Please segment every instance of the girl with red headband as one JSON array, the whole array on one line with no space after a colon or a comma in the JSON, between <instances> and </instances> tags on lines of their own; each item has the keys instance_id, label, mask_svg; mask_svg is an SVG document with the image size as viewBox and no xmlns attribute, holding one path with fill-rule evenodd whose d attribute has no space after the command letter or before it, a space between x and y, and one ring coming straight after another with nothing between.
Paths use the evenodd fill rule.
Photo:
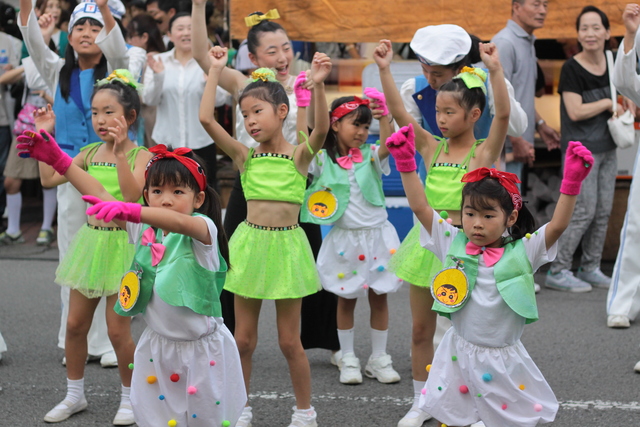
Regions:
<instances>
[{"instance_id":1,"label":"girl with red headband","mask_svg":"<svg viewBox=\"0 0 640 427\"><path fill-rule=\"evenodd\" d=\"M127 232L111 222L88 218L86 226L80 228L56 271L56 283L70 289L69 313L66 328L65 350L67 373L67 396L44 417L47 422L59 422L88 407L84 392L84 369L87 356L87 335L98 303L103 296L107 297L106 319L109 336L117 356L122 385L122 397L120 407L113 422L117 425L129 425L134 423L130 400L131 370L127 367L132 361L135 347L130 330L130 319L116 315L112 308L116 302L121 276L130 266L134 250L127 243ZM117 70L96 84L91 100L93 130L103 140L87 145L73 159L61 149L51 135L55 124L55 115L50 106L36 111L36 127L41 133L26 131L18 138L21 155L28 155L40 161L40 177L44 187L54 187L69 181L80 193L93 195L105 199L141 203L145 166L151 156L144 147L139 147L128 138L128 129L135 125L140 109L140 102L135 81L128 70Z\"/></svg>"},{"instance_id":2,"label":"girl with red headband","mask_svg":"<svg viewBox=\"0 0 640 427\"><path fill-rule=\"evenodd\" d=\"M211 137L233 160L240 171L243 189L247 200L247 218L237 228L230 240L230 260L232 267L228 275L225 289L235 294L235 336L240 353L246 387L248 393L252 368L252 356L257 344L258 321L263 300L275 300L280 348L288 363L296 402L290 425L294 427L317 427L315 410L311 405L311 380L309 364L300 339L300 321L302 297L316 293L321 287L309 241L297 221L303 201L309 165L324 141L329 128L329 118L324 89L324 81L331 69L331 61L326 55L316 52L308 78L312 84L316 126L306 141L297 146L283 136L283 124L289 112L289 102L285 89L276 79L273 71L263 68L256 70L252 75L253 82L246 87L238 100L247 133L259 144L256 148L249 148L233 138L214 119L216 89L228 56L226 48L214 47L209 52L210 66L207 83L200 107L200 121ZM247 405L237 426L251 426L253 417L251 407Z\"/></svg>"},{"instance_id":3,"label":"girl with red headband","mask_svg":"<svg viewBox=\"0 0 640 427\"><path fill-rule=\"evenodd\" d=\"M520 340L525 325L538 320L533 274L540 266L553 260L557 252L557 240L569 224L581 185L591 169L593 158L588 149L578 142L570 142L566 157L560 198L551 221L535 231L534 219L524 205L517 186L517 175L482 167L463 175L461 230L451 225L431 207L416 173L415 148L412 125L403 128L387 140L387 145L398 166L410 206L421 224L420 243L442 261L444 268L432 279L433 311L450 319L453 325L444 336L434 355L432 364L427 366L429 377L421 390L419 409L430 414L440 422L452 426L465 426L481 421L490 426L512 426L530 427L553 421L558 409L556 397Z\"/></svg>"},{"instance_id":4,"label":"girl with red headband","mask_svg":"<svg viewBox=\"0 0 640 427\"><path fill-rule=\"evenodd\" d=\"M489 72L489 79L492 88L495 111L487 139L478 139L474 133L475 126L481 117L487 103L486 73L483 69L466 67L452 80L439 88L435 99L436 119L442 137L435 136L423 129L407 111L390 71L393 54L389 40L382 40L374 53L374 58L380 70L380 77L390 112L401 127L412 123L415 129L416 147L428 168L424 190L432 205L438 212L447 211L454 225L461 225L460 207L462 184L459 179L468 171L481 167L490 167L497 161L506 137L511 108L503 71L496 47L491 44L480 44L481 57ZM406 237L388 266L399 277L410 284L410 301L412 317L412 330L411 351L414 400L412 407L398 423L398 427L419 427L432 416L417 408L422 386L429 373L423 367L432 362L437 316L429 310L433 302L430 290L431 279L441 268L441 263L432 253L423 249L419 242L420 230L417 223ZM449 327L446 321L437 324Z\"/></svg>"},{"instance_id":5,"label":"girl with red headband","mask_svg":"<svg viewBox=\"0 0 640 427\"><path fill-rule=\"evenodd\" d=\"M331 127L324 146L311 165L309 172L315 178L306 193L300 221L334 226L323 241L318 255L317 266L323 288L338 296L337 319L337 330L341 351L337 356L341 384L358 384L362 382L361 366L354 349L354 312L358 297L368 297L371 313L370 317L372 352L365 369L365 374L383 383L394 383L400 381L400 376L393 368L391 357L386 351L388 331L388 315L387 294L398 290L403 282L387 269L388 262L400 243L396 230L387 218L381 175L390 173L387 146L366 143L372 117L380 121L381 139L385 140L391 133L390 117L383 95L374 88L366 88L364 93L374 101L351 96L339 98L333 102L330 114Z\"/></svg>"}]
</instances>

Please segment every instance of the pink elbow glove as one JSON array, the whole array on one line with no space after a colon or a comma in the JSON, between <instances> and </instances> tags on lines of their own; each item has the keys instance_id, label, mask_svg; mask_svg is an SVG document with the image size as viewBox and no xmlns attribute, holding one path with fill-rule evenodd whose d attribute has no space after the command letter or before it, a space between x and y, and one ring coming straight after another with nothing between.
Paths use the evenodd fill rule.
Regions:
<instances>
[{"instance_id":1,"label":"pink elbow glove","mask_svg":"<svg viewBox=\"0 0 640 427\"><path fill-rule=\"evenodd\" d=\"M379 105L382 111L382 115L385 116L389 114L389 111L386 103L386 99L384 94L380 92L375 88L371 87L367 87L363 91L365 95Z\"/></svg>"},{"instance_id":2,"label":"pink elbow glove","mask_svg":"<svg viewBox=\"0 0 640 427\"><path fill-rule=\"evenodd\" d=\"M306 76L306 72L302 71L297 77L294 84L294 91L296 98L296 102L298 107L309 107L311 100L311 91L303 86L307 79Z\"/></svg>"},{"instance_id":3,"label":"pink elbow glove","mask_svg":"<svg viewBox=\"0 0 640 427\"><path fill-rule=\"evenodd\" d=\"M126 221L134 223L141 223L141 205L136 203L129 203L118 201L103 201L94 196L83 196L82 199L86 202L90 203L93 205L86 210L86 215L95 215L96 219L111 222L114 218L122 221Z\"/></svg>"},{"instance_id":4,"label":"pink elbow glove","mask_svg":"<svg viewBox=\"0 0 640 427\"><path fill-rule=\"evenodd\" d=\"M17 137L18 144L16 149L20 150L18 154L21 157L31 157L50 166L62 176L66 173L72 162L72 158L60 149L54 138L46 131L41 129L38 133L27 130Z\"/></svg>"},{"instance_id":5,"label":"pink elbow glove","mask_svg":"<svg viewBox=\"0 0 640 427\"><path fill-rule=\"evenodd\" d=\"M386 145L395 160L396 168L399 172L414 172L417 168L415 157L415 136L412 124L401 128L390 136L386 141Z\"/></svg>"},{"instance_id":6,"label":"pink elbow glove","mask_svg":"<svg viewBox=\"0 0 640 427\"><path fill-rule=\"evenodd\" d=\"M579 195L582 183L589 173L594 162L591 152L579 142L571 141L568 146L565 157L563 178L560 189L560 193L568 195Z\"/></svg>"}]
</instances>

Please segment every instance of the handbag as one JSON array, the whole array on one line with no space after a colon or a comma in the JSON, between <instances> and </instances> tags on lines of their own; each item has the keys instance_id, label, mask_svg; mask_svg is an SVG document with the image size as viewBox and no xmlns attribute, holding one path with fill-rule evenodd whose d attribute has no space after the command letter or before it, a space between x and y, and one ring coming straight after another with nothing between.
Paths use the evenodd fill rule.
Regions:
<instances>
[{"instance_id":1,"label":"handbag","mask_svg":"<svg viewBox=\"0 0 640 427\"><path fill-rule=\"evenodd\" d=\"M612 51L606 50L607 65L609 76L612 102L613 106L613 115L607 122L610 133L616 145L621 149L630 147L635 141L634 117L630 111L626 111L622 115L618 115L617 110L618 105L617 101L616 90L614 86L612 77L613 73L613 56Z\"/></svg>"}]
</instances>

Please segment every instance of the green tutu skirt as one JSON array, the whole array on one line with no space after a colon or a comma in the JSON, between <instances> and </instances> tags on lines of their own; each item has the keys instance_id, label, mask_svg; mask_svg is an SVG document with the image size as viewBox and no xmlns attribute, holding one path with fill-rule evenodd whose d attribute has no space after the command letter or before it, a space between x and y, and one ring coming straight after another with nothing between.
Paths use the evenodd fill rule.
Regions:
<instances>
[{"instance_id":1,"label":"green tutu skirt","mask_svg":"<svg viewBox=\"0 0 640 427\"><path fill-rule=\"evenodd\" d=\"M321 286L312 251L305 233L299 226L287 227L283 230L264 227L257 228L246 221L240 224L230 239L229 246L230 268L227 274L224 289L246 298L265 299L286 299L299 298L319 292Z\"/></svg>"},{"instance_id":2,"label":"green tutu skirt","mask_svg":"<svg viewBox=\"0 0 640 427\"><path fill-rule=\"evenodd\" d=\"M69 249L57 269L55 282L62 286L77 290L88 298L95 298L112 295L118 292L123 274L130 269L136 246L129 243L128 233L124 230L113 227L93 227L88 224L80 228L70 245Z\"/></svg>"},{"instance_id":3,"label":"green tutu skirt","mask_svg":"<svg viewBox=\"0 0 640 427\"><path fill-rule=\"evenodd\" d=\"M421 246L420 241L420 236L421 224L417 222L407 235L398 249L389 262L388 269L397 275L396 276L411 284L421 287L430 287L433 277L444 267L439 259L431 252Z\"/></svg>"}]
</instances>

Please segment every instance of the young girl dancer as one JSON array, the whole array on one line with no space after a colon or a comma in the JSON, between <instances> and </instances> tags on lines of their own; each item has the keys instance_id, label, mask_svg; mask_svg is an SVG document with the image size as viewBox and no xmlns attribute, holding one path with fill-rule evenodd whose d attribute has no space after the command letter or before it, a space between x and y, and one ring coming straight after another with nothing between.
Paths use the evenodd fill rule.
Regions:
<instances>
[{"instance_id":1,"label":"young girl dancer","mask_svg":"<svg viewBox=\"0 0 640 427\"><path fill-rule=\"evenodd\" d=\"M31 0L20 0L20 29L29 53L39 73L54 96L53 108L57 118L55 134L63 151L72 157L76 156L85 145L101 140L91 125L91 96L95 82L106 77L112 70L128 68L129 58L124 38L111 12L106 0L97 0L93 2L83 2L75 6L69 22L68 44L63 60L45 42ZM62 261L75 234L86 221L85 206L78 191L68 182L57 187L58 212L57 219L58 224L57 237L60 261ZM108 339L104 314L105 303L101 302L89 334L89 353L96 356L102 355L101 364L111 366L116 362L112 347ZM62 314L58 337L58 347L64 348L69 298L69 288L61 287ZM46 25L54 25L53 19L48 19Z\"/></svg>"},{"instance_id":2,"label":"young girl dancer","mask_svg":"<svg viewBox=\"0 0 640 427\"><path fill-rule=\"evenodd\" d=\"M136 244L136 253L131 269L122 280L116 312L124 317L142 313L147 326L136 347L131 396L136 422L139 427L172 426L235 426L246 402L246 396L238 351L232 335L223 323L219 297L227 271L228 249L221 218L221 207L218 195L207 183L203 162L188 148L169 150L162 144L150 149L155 155L147 166L144 196L148 206L117 201L105 201L86 195L85 200L95 205L86 211L97 219L114 222L128 231L130 243Z\"/></svg>"},{"instance_id":3,"label":"young girl dancer","mask_svg":"<svg viewBox=\"0 0 640 427\"><path fill-rule=\"evenodd\" d=\"M391 133L389 114L382 94L372 88L366 88L365 94L375 100L376 104L353 96L339 98L332 103L330 115L331 128L324 145L308 172L315 177L306 194L300 221L335 225L323 241L318 257L317 266L323 288L338 295L337 325L341 351L340 366L340 382L344 384L358 384L362 382L360 363L354 351L354 311L358 297L368 297L371 312L370 316L372 351L364 374L385 384L400 381L400 375L393 369L391 358L386 352L388 325L387 293L396 291L403 282L387 270L387 263L400 244L396 230L387 219L381 176L389 173L387 146L366 144L373 109L373 116L380 121L380 138L384 141Z\"/></svg>"},{"instance_id":4,"label":"young girl dancer","mask_svg":"<svg viewBox=\"0 0 640 427\"><path fill-rule=\"evenodd\" d=\"M288 363L296 400L291 427L316 426L316 413L311 404L310 370L307 358L302 347L299 334L301 298L319 291L320 285L308 239L297 224L300 207L303 201L309 164L324 141L329 127L329 119L323 83L331 68L331 61L325 54L316 53L309 78L313 83L316 125L307 142L294 147L282 134L282 124L288 113L287 93L269 69L258 69L253 73L254 81L245 88L239 100L246 130L259 145L251 149L230 137L214 118L215 95L219 77L227 62L227 48L215 47L210 50L211 67L200 109L200 121L216 143L234 160L240 171L247 200L247 219L238 228L230 240L230 259L232 267L224 287L235 294L236 339L240 353L246 387L248 392L252 368L252 357L257 341L257 328L262 299L275 299L280 347ZM251 407L247 406L237 425L250 426L252 417Z\"/></svg>"},{"instance_id":5,"label":"young girl dancer","mask_svg":"<svg viewBox=\"0 0 640 427\"><path fill-rule=\"evenodd\" d=\"M520 182L516 175L487 168L479 168L464 175L462 181L466 183L462 191L462 231L446 222L430 205L416 173L415 150L412 128L410 124L387 140L387 146L396 160L411 208L421 223L421 244L440 259L445 268L433 278L432 293L437 299L433 305L433 310L451 319L453 326L446 333L434 356L428 380L421 391L420 408L448 426L466 426L481 420L488 426L518 426L527 427L552 422L558 409L558 402L542 374L531 359L520 340L525 324L538 320L533 274L540 266L553 260L557 252L556 242L569 223L581 185L591 169L593 158L588 149L578 142L570 142L566 158L560 198L551 221L536 231L533 217L524 206L516 183Z\"/></svg>"},{"instance_id":6,"label":"young girl dancer","mask_svg":"<svg viewBox=\"0 0 640 427\"><path fill-rule=\"evenodd\" d=\"M127 232L108 222L91 219L78 232L56 272L56 283L71 289L66 333L65 352L67 367L67 396L44 417L46 422L59 422L88 407L84 392L84 370L87 353L87 335L96 307L102 296L107 296L106 317L109 337L117 355L122 385L122 395L120 407L113 422L117 425L129 425L134 422L129 397L131 371L128 366L133 360L134 345L130 331L130 319L119 316L110 308L115 304L121 276L129 268L133 257L133 248L126 244ZM44 131L42 135L27 131L19 139L18 149L25 150L40 162L40 175L43 186L53 187L68 181L81 193L106 198L110 195L119 200L135 202L141 198L144 181L144 167L151 156L144 152L138 155L145 147L138 147L128 137L128 129L134 124L140 109L140 101L132 75L127 70L116 70L109 77L98 82L92 97L92 125L103 141L88 145L73 159L61 150L50 134L55 124L55 117L50 105L36 112L36 127ZM87 180L87 174L96 178L103 185L96 189L92 180Z\"/></svg>"},{"instance_id":7,"label":"young girl dancer","mask_svg":"<svg viewBox=\"0 0 640 427\"><path fill-rule=\"evenodd\" d=\"M420 127L405 109L389 69L392 57L391 43L384 39L376 49L374 57L380 69L380 75L389 109L397 123L402 126L412 123L416 132L417 149L429 165L425 191L434 209L448 212L454 225L461 225L460 207L462 186L460 179L467 171L482 167L490 167L497 160L506 136L510 112L509 98L497 50L493 44L480 44L481 56L490 73L491 84L494 92L495 113L487 140L475 140L474 125L481 116L486 100L484 80L486 76L482 70L475 68L465 68L456 78L440 87L436 100L436 119L444 138L434 137ZM431 416L417 407L421 389L428 375L425 366L430 363L433 356L433 340L436 324L436 314L430 310L433 300L429 289L433 275L441 269L441 263L432 253L423 249L419 242L420 225L416 225L409 233L392 259L389 268L401 278L410 283L410 300L412 316L412 345L411 349L414 401L412 407L399 423L397 427L418 427Z\"/></svg>"}]
</instances>

